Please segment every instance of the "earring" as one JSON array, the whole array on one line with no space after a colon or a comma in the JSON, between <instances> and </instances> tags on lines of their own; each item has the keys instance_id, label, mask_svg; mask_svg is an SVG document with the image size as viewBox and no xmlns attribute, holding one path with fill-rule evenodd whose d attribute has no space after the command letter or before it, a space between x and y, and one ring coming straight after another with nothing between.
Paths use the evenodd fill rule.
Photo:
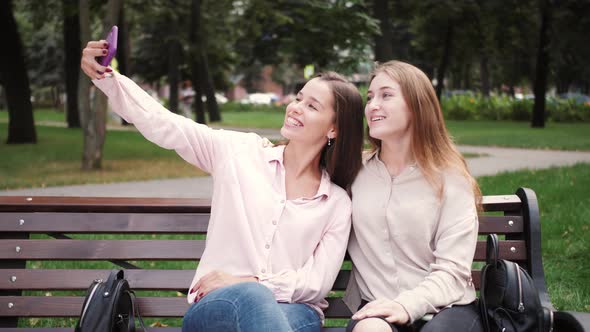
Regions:
<instances>
[{"instance_id":1,"label":"earring","mask_svg":"<svg viewBox=\"0 0 590 332\"><path fill-rule=\"evenodd\" d=\"M333 139L332 138L328 138L328 142L327 145L329 146L333 145L332 144Z\"/></svg>"}]
</instances>

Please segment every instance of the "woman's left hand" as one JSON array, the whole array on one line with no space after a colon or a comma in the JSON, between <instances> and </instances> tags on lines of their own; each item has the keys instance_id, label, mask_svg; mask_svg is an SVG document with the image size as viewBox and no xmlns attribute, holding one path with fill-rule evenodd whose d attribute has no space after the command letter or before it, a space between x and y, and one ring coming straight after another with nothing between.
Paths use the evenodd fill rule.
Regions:
<instances>
[{"instance_id":1,"label":"woman's left hand","mask_svg":"<svg viewBox=\"0 0 590 332\"><path fill-rule=\"evenodd\" d=\"M398 303L394 301L381 299L370 302L351 317L355 320L360 320L365 318L374 317L384 317L386 321L390 323L394 323L402 325L408 323L409 319L410 319L409 315L403 307Z\"/></svg>"},{"instance_id":2,"label":"woman's left hand","mask_svg":"<svg viewBox=\"0 0 590 332\"><path fill-rule=\"evenodd\" d=\"M199 300L210 292L220 288L239 283L251 281L256 283L257 279L254 277L237 277L219 270L215 270L205 275L201 278L199 280L190 291L191 294L197 292L197 296L195 302Z\"/></svg>"}]
</instances>

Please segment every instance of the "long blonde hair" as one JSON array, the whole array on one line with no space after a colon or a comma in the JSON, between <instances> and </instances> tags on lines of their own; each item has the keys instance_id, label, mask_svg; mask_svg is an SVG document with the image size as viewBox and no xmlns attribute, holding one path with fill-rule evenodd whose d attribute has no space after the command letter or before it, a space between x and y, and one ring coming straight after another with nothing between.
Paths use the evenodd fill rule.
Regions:
<instances>
[{"instance_id":1,"label":"long blonde hair","mask_svg":"<svg viewBox=\"0 0 590 332\"><path fill-rule=\"evenodd\" d=\"M433 187L441 199L444 188L442 177L442 172L449 168L456 170L468 180L471 184L478 210L481 206L481 191L476 181L469 172L464 158L457 149L446 128L440 105L434 89L428 77L418 68L410 64L398 61L390 61L379 65L374 69L371 78L371 82L377 74L384 73L400 85L405 102L412 115L410 127L411 139L411 148L417 163L428 181ZM381 147L381 141L369 136L369 140L374 151Z\"/></svg>"}]
</instances>

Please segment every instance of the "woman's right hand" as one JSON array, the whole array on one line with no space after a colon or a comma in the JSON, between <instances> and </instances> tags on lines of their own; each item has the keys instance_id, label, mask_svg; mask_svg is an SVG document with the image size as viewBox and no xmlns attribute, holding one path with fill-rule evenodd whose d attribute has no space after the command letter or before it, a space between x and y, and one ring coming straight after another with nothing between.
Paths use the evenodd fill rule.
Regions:
<instances>
[{"instance_id":1,"label":"woman's right hand","mask_svg":"<svg viewBox=\"0 0 590 332\"><path fill-rule=\"evenodd\" d=\"M88 42L86 48L84 48L82 52L81 67L85 74L92 79L101 79L105 77L105 72L109 72L113 71L109 68L101 65L96 61L96 57L106 56L107 50L109 46L105 39L99 41L92 41Z\"/></svg>"}]
</instances>

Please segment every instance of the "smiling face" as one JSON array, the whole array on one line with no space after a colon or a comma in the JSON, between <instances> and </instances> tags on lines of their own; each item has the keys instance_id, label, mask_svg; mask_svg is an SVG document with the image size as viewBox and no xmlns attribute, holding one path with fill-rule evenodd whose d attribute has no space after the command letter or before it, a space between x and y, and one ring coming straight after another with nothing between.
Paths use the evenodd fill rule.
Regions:
<instances>
[{"instance_id":1,"label":"smiling face","mask_svg":"<svg viewBox=\"0 0 590 332\"><path fill-rule=\"evenodd\" d=\"M381 140L390 139L398 139L407 138L410 134L410 128L412 117L410 110L406 103L399 83L392 79L386 74L382 72L376 75L371 82L369 88L367 96L367 103L365 109L365 114L369 128L369 135L374 138Z\"/></svg>"},{"instance_id":2,"label":"smiling face","mask_svg":"<svg viewBox=\"0 0 590 332\"><path fill-rule=\"evenodd\" d=\"M298 141L314 145L318 144L325 145L328 138L336 138L335 122L334 97L329 85L318 78L314 78L305 84L305 85L297 95L296 99L287 106L284 123L281 129L281 135L291 141Z\"/></svg>"}]
</instances>

